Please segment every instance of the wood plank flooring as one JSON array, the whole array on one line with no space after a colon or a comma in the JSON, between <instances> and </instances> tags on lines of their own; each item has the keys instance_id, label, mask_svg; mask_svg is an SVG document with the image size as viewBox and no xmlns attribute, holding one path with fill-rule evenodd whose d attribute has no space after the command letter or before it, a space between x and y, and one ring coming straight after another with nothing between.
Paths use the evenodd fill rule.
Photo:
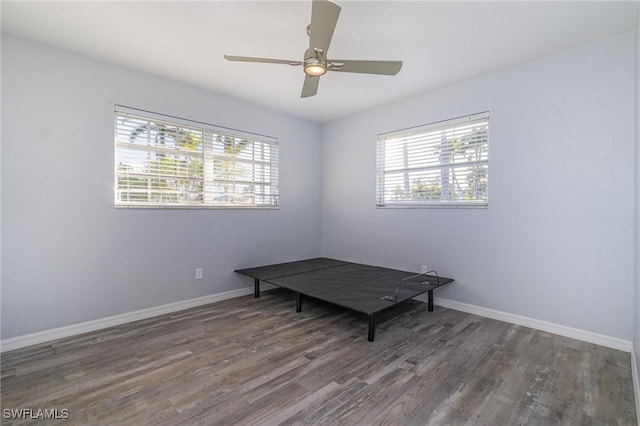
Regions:
<instances>
[{"instance_id":1,"label":"wood plank flooring","mask_svg":"<svg viewBox=\"0 0 640 426\"><path fill-rule=\"evenodd\" d=\"M367 342L367 317L307 298L301 313L295 313L293 293L275 289L258 299L248 296L1 354L2 409L69 409L69 420L48 420L46 424L83 425L277 425L323 424L342 425L637 425L631 375L630 354L620 351L440 307L429 313L426 304L412 301L379 318L375 342ZM2 424L33 424L33 420L10 420L2 417Z\"/></svg>"}]
</instances>

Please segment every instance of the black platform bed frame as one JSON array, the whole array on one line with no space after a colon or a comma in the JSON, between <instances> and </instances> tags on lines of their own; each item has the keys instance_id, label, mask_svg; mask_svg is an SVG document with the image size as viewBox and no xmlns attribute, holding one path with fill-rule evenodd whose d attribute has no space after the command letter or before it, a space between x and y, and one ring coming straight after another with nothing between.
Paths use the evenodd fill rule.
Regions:
<instances>
[{"instance_id":1,"label":"black platform bed frame","mask_svg":"<svg viewBox=\"0 0 640 426\"><path fill-rule=\"evenodd\" d=\"M326 258L315 258L236 270L235 272L254 278L254 298L260 297L260 285L261 281L294 291L296 300L296 312L301 312L303 296L311 297L368 315L368 341L375 341L376 316L383 311L424 293L428 293L428 310L433 312L433 291L437 288L454 281L450 278L440 277L433 271L423 274L419 274L387 268Z\"/></svg>"}]
</instances>

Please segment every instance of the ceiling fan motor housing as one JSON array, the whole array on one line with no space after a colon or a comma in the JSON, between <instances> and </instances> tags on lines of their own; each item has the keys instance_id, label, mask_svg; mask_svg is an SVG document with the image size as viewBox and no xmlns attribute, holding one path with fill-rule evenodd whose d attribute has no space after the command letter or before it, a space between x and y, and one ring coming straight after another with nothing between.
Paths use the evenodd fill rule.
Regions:
<instances>
[{"instance_id":1,"label":"ceiling fan motor housing","mask_svg":"<svg viewBox=\"0 0 640 426\"><path fill-rule=\"evenodd\" d=\"M326 58L323 57L323 52L321 49L313 48L309 48L305 53L304 66L304 70L307 75L314 76L320 76L326 73L327 69L327 63Z\"/></svg>"}]
</instances>

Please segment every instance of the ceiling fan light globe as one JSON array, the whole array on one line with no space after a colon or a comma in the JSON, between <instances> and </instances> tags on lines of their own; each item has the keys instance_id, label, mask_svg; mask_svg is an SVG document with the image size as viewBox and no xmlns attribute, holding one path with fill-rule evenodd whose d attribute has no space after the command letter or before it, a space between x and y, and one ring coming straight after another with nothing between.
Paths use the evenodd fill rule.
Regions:
<instances>
[{"instance_id":1,"label":"ceiling fan light globe","mask_svg":"<svg viewBox=\"0 0 640 426\"><path fill-rule=\"evenodd\" d=\"M312 65L307 65L305 68L305 73L310 76L320 76L326 73L326 68L321 64L310 64Z\"/></svg>"},{"instance_id":2,"label":"ceiling fan light globe","mask_svg":"<svg viewBox=\"0 0 640 426\"><path fill-rule=\"evenodd\" d=\"M304 70L306 74L313 77L318 76L324 75L327 70L326 62L322 58L314 57L307 57L304 61Z\"/></svg>"}]
</instances>

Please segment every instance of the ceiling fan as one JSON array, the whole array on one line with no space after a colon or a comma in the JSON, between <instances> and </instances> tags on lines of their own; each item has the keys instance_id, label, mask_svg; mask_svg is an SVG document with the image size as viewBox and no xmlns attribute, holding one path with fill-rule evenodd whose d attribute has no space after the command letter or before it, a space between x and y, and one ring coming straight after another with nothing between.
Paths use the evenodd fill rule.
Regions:
<instances>
[{"instance_id":1,"label":"ceiling fan","mask_svg":"<svg viewBox=\"0 0 640 426\"><path fill-rule=\"evenodd\" d=\"M309 47L305 53L303 61L287 60L267 58L224 55L225 59L230 61L284 64L295 66L303 66L306 74L301 95L303 98L313 96L317 93L319 78L328 71L388 75L396 75L402 67L402 61L341 60L335 59L327 59L327 54L341 8L337 5L327 0L313 0L312 6L311 23L307 27L307 33L310 38Z\"/></svg>"}]
</instances>

